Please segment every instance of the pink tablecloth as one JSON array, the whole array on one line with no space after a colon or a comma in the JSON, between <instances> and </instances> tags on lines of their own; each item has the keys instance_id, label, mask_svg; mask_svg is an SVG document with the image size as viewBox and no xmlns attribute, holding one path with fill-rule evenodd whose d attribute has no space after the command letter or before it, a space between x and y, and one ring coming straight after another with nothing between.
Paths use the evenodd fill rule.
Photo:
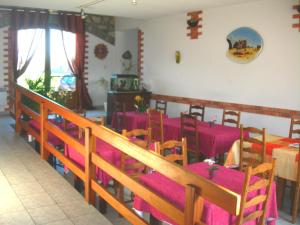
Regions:
<instances>
[{"instance_id":1,"label":"pink tablecloth","mask_svg":"<svg viewBox=\"0 0 300 225\"><path fill-rule=\"evenodd\" d=\"M97 139L96 144L96 152L103 158L110 163L116 166L116 167L120 167L121 165L121 151L116 148L108 143L100 139ZM79 166L79 167L83 169L85 168L84 161L84 157L78 153L75 149L68 145L65 145L65 156L66 156ZM112 179L112 177L108 175L108 174L97 168L96 171L96 175L97 179L101 181L104 186L108 185L108 184ZM135 162L137 162L133 159L129 159L124 163L129 164ZM150 149L154 149L154 144L150 144ZM130 173L130 170L126 172Z\"/></svg>"},{"instance_id":2,"label":"pink tablecloth","mask_svg":"<svg viewBox=\"0 0 300 225\"><path fill-rule=\"evenodd\" d=\"M240 129L232 127L220 125L216 124L211 127L209 124L210 123L198 121L199 145L199 151L207 157L214 157L219 154L227 152L231 147L234 142L235 141L240 138ZM181 136L180 132L181 123L180 118L165 118L164 121L164 132L165 140L169 140L174 139L178 140Z\"/></svg>"},{"instance_id":3,"label":"pink tablecloth","mask_svg":"<svg viewBox=\"0 0 300 225\"><path fill-rule=\"evenodd\" d=\"M147 113L143 113L132 111L134 112L125 112L126 122L126 128L121 128L124 129L130 130L137 129L146 129L147 127ZM117 121L118 117L123 116L123 112L116 112L118 113L114 113L112 117L112 128L118 128L117 125L118 127Z\"/></svg>"},{"instance_id":4,"label":"pink tablecloth","mask_svg":"<svg viewBox=\"0 0 300 225\"><path fill-rule=\"evenodd\" d=\"M107 161L112 164L117 166L120 167L121 159L121 152L116 148L100 139L97 139L96 144L96 152ZM79 153L72 147L68 145L65 145L65 155L75 163L82 169L86 168L85 167L84 162L84 156L83 156ZM101 181L102 181L103 185L108 185L109 181L113 179L108 175L108 174L97 168L96 173L97 179Z\"/></svg>"},{"instance_id":5,"label":"pink tablecloth","mask_svg":"<svg viewBox=\"0 0 300 225\"><path fill-rule=\"evenodd\" d=\"M50 132L48 134L48 140L52 145L57 146L62 145L65 143L61 139ZM29 126L33 128L36 132L40 133L40 123L34 120L30 120L29 122ZM63 121L59 122L58 122L54 119L49 119L49 121L58 127L63 130L64 129L64 125ZM78 130L72 130L68 132L70 134L68 135L74 136L72 137L78 136ZM70 129L75 127L75 125L71 123L68 123L68 128Z\"/></svg>"},{"instance_id":6,"label":"pink tablecloth","mask_svg":"<svg viewBox=\"0 0 300 225\"><path fill-rule=\"evenodd\" d=\"M152 173L140 177L140 182L156 192L161 196L169 201L183 211L185 200L184 187L165 177L158 173ZM213 180L214 182L239 194L242 192L244 180L244 173L234 170L219 166L219 168L215 173ZM235 224L236 217L219 207L205 200L204 209L202 217L202 221L207 225L231 225ZM141 198L135 195L134 202L134 208L141 211L150 213L159 220L166 221L172 224L176 224L176 221L172 221ZM270 200L268 203L267 212L268 224L275 224L278 217L276 198L276 187L274 183L273 185ZM208 179L208 163L196 163L188 166L189 170L199 175ZM254 196L259 194L259 191L249 193L249 198L253 198ZM252 207L245 211L246 215L252 212L256 209ZM255 221L251 221L245 224L248 225L256 225Z\"/></svg>"}]
</instances>

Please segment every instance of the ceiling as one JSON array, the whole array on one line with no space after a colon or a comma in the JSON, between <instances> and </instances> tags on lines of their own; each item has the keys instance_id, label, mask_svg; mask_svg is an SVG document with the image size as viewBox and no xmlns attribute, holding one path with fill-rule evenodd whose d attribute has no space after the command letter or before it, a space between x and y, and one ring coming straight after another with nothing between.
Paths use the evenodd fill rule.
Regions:
<instances>
[{"instance_id":1,"label":"ceiling","mask_svg":"<svg viewBox=\"0 0 300 225\"><path fill-rule=\"evenodd\" d=\"M140 19L146 19L169 15L213 7L216 7L241 3L255 1L259 0L137 0L138 4L134 5L130 2L133 0L8 0L0 0L0 5L11 6L30 7L43 8L55 10L75 11L79 11L81 5L86 12L95 14L116 16Z\"/></svg>"}]
</instances>

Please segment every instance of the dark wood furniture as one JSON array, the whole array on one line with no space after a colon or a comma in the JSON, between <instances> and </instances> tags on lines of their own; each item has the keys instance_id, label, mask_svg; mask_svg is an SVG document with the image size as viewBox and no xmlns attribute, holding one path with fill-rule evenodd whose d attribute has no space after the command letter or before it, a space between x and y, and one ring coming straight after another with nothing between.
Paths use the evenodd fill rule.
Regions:
<instances>
[{"instance_id":1,"label":"dark wood furniture","mask_svg":"<svg viewBox=\"0 0 300 225\"><path fill-rule=\"evenodd\" d=\"M144 103L148 105L150 104L150 102L151 92L140 91L138 92L123 92L113 91L109 91L107 97L107 124L111 124L112 116L114 112L118 112L114 103L116 102L120 102L123 106L124 103L126 110L127 111L135 111L136 109L134 106L134 97L138 95L139 95L144 99Z\"/></svg>"},{"instance_id":2,"label":"dark wood furniture","mask_svg":"<svg viewBox=\"0 0 300 225\"><path fill-rule=\"evenodd\" d=\"M167 102L162 100L157 100L155 105L155 109L158 111L160 111L164 114L166 114L167 108Z\"/></svg>"},{"instance_id":3,"label":"dark wood furniture","mask_svg":"<svg viewBox=\"0 0 300 225\"><path fill-rule=\"evenodd\" d=\"M190 105L189 110L189 114L193 116L196 116L198 120L198 116L200 121L204 121L205 106L204 108L204 106L196 105Z\"/></svg>"},{"instance_id":4,"label":"dark wood furniture","mask_svg":"<svg viewBox=\"0 0 300 225\"><path fill-rule=\"evenodd\" d=\"M239 127L240 123L240 112L238 111L233 111L224 109L223 111L222 124L222 125L229 124L233 124L234 127Z\"/></svg>"},{"instance_id":5,"label":"dark wood furniture","mask_svg":"<svg viewBox=\"0 0 300 225\"><path fill-rule=\"evenodd\" d=\"M299 136L296 138L299 138L300 136L300 117L292 117L291 120L290 126L289 137L292 138L293 138L294 134Z\"/></svg>"}]
</instances>

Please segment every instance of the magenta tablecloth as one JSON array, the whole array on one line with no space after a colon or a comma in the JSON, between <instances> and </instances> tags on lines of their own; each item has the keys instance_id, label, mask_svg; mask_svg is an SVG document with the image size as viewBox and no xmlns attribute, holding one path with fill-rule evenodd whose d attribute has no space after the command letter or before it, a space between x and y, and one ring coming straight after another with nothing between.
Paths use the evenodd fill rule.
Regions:
<instances>
[{"instance_id":1,"label":"magenta tablecloth","mask_svg":"<svg viewBox=\"0 0 300 225\"><path fill-rule=\"evenodd\" d=\"M125 112L126 120L126 128L121 128L124 129L128 130L139 129L146 129L147 127L147 113L134 112L134 111L132 112ZM122 114L124 113L120 112L116 112L118 113L114 113L112 117L112 128L117 128L117 119L119 116L123 116Z\"/></svg>"},{"instance_id":2,"label":"magenta tablecloth","mask_svg":"<svg viewBox=\"0 0 300 225\"><path fill-rule=\"evenodd\" d=\"M231 147L234 142L235 141L240 138L240 129L232 127L220 125L216 124L211 127L208 122L204 122L198 121L199 145L199 151L207 157L214 157L219 154L227 152ZM165 118L164 121L164 132L165 140L169 140L174 139L178 140L181 136L180 132L181 123L180 118Z\"/></svg>"},{"instance_id":3,"label":"magenta tablecloth","mask_svg":"<svg viewBox=\"0 0 300 225\"><path fill-rule=\"evenodd\" d=\"M118 149L100 139L96 139L96 152L107 161L112 164L117 166L120 167L121 153ZM74 148L68 145L65 145L65 156L72 160L74 162L82 169L86 168L85 167L84 162L85 164L84 158L81 154L77 152ZM102 181L103 185L108 185L109 181L112 180L111 176L101 170L97 168L96 171L96 176L98 180Z\"/></svg>"},{"instance_id":4,"label":"magenta tablecloth","mask_svg":"<svg viewBox=\"0 0 300 225\"><path fill-rule=\"evenodd\" d=\"M100 139L96 139L96 152L103 158L110 163L116 166L116 167L120 167L121 165L121 151L116 148L108 143ZM79 153L72 147L68 145L65 145L65 156L72 160L75 163L82 169L86 168L85 167L84 162L84 157ZM112 179L112 177L108 175L108 174L97 168L96 171L96 175L97 179L101 181L104 186L108 185L108 184ZM129 164L135 162L137 162L133 159L128 159L125 163L125 164ZM150 149L154 149L154 145L152 144L151 143ZM130 171L127 172L130 173Z\"/></svg>"},{"instance_id":5,"label":"magenta tablecloth","mask_svg":"<svg viewBox=\"0 0 300 225\"><path fill-rule=\"evenodd\" d=\"M65 143L61 139L50 132L48 134L48 140L52 145L57 146L62 145ZM33 128L36 132L40 133L40 123L34 120L30 120L29 122L29 126ZM64 128L64 121L58 122L54 119L49 119L49 121L58 127L63 130ZM68 134L74 137L78 136L78 130L70 130L72 131L68 131ZM68 123L68 127L66 128L70 129L75 127L75 125L71 123Z\"/></svg>"},{"instance_id":6,"label":"magenta tablecloth","mask_svg":"<svg viewBox=\"0 0 300 225\"><path fill-rule=\"evenodd\" d=\"M140 182L156 192L161 196L169 201L183 211L185 200L184 187L165 177L158 173L152 173L140 177ZM242 193L245 173L220 166L218 166L219 168L215 173L215 175L212 181L239 194ZM205 200L204 209L202 217L202 221L207 225L232 225L236 223L236 217L230 214L223 209ZM166 221L172 224L176 224L176 221L171 220L142 199L141 197L135 196L134 201L134 208L141 211L150 213L159 220ZM278 217L276 198L276 187L274 182L272 189L270 200L268 203L267 212L268 224L275 224ZM196 163L186 166L189 170L199 175L208 179L208 163ZM249 199L259 194L259 191L255 191L249 194ZM256 209L252 207L245 211L246 215L252 212ZM251 221L245 224L248 225L256 225L255 221Z\"/></svg>"}]
</instances>

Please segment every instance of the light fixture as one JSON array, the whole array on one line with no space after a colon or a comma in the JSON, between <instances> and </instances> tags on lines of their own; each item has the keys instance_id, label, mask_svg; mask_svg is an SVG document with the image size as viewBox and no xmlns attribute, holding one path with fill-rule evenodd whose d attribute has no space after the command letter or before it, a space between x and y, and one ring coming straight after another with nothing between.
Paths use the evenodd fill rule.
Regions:
<instances>
[{"instance_id":1,"label":"light fixture","mask_svg":"<svg viewBox=\"0 0 300 225\"><path fill-rule=\"evenodd\" d=\"M132 4L135 5L137 5L137 0L132 0Z\"/></svg>"}]
</instances>

